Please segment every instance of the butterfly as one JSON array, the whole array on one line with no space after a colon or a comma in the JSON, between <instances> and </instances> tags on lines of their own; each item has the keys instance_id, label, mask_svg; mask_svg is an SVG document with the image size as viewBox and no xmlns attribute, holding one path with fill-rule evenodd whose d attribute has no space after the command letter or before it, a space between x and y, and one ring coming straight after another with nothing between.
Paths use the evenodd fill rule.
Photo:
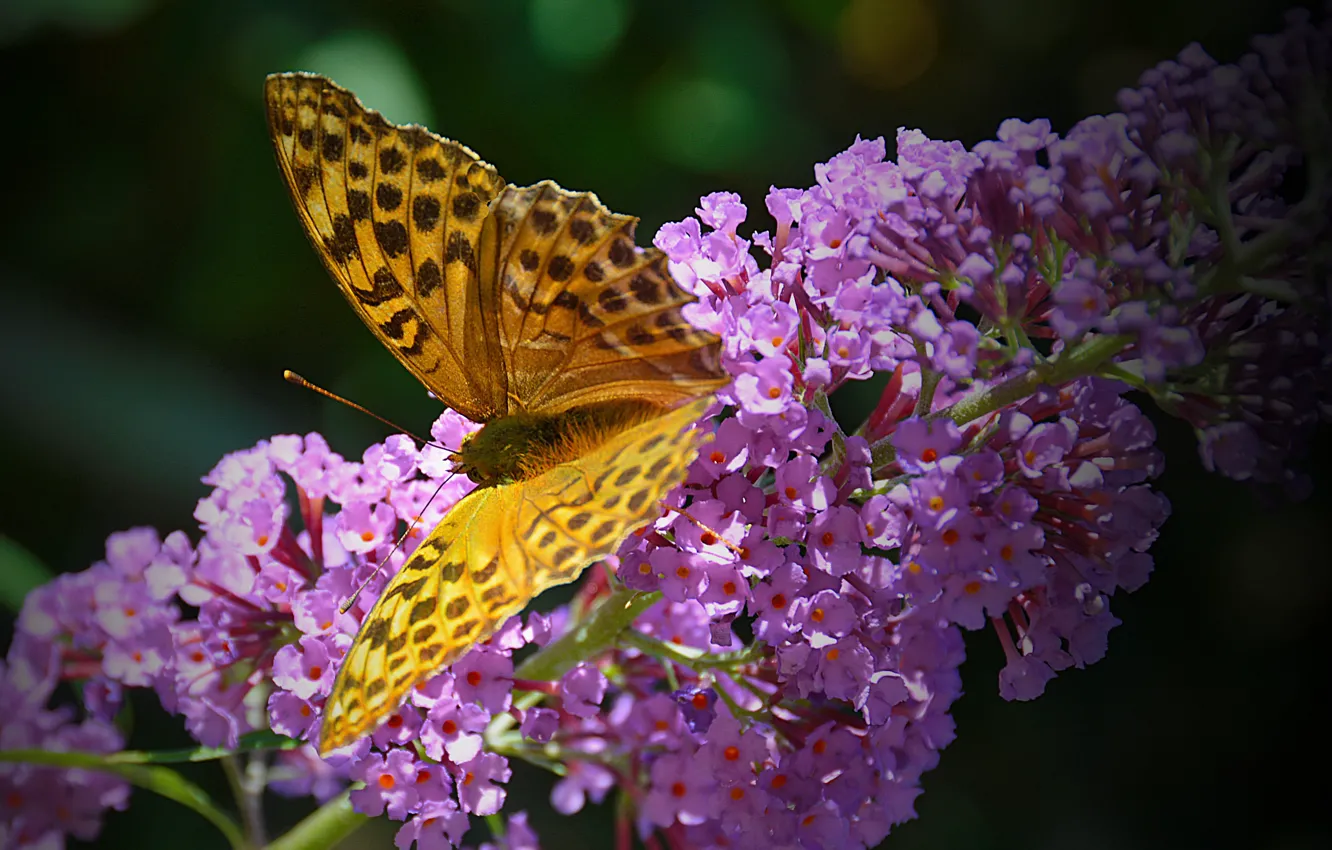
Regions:
<instances>
[{"instance_id":1,"label":"butterfly","mask_svg":"<svg viewBox=\"0 0 1332 850\"><path fill-rule=\"evenodd\" d=\"M401 704L410 689L484 640L544 589L574 580L586 566L615 552L624 539L659 513L658 501L683 480L687 467L709 436L696 425L724 383L718 336L692 326L680 309L694 300L671 278L662 252L634 246L635 217L610 213L592 193L567 192L550 181L513 188L467 147L416 126L394 126L334 82L308 73L269 75L265 88L268 125L282 175L306 232L345 297L374 334L442 403L484 426L455 452L455 469L478 482L413 552L367 614L339 669L321 721L319 751L326 754L369 733Z\"/></svg>"}]
</instances>

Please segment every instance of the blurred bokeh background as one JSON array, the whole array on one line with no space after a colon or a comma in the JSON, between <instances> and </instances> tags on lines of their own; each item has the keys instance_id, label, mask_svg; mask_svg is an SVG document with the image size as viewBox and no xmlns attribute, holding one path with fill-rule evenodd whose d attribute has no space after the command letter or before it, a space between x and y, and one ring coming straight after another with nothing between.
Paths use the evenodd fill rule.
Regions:
<instances>
[{"instance_id":1,"label":"blurred bokeh background","mask_svg":"<svg viewBox=\"0 0 1332 850\"><path fill-rule=\"evenodd\" d=\"M0 210L0 535L52 572L82 569L101 556L106 533L137 525L190 529L201 477L221 455L276 433L320 431L351 457L385 433L375 422L282 382L288 367L393 419L423 428L437 410L414 380L372 339L327 278L288 204L266 137L260 90L266 72L301 69L330 75L396 122L421 122L472 147L518 185L550 177L570 188L595 190L612 209L641 215L640 244L664 222L690 215L700 194L725 188L745 196L755 230L770 226L761 201L769 185L810 186L814 167L861 136L891 135L902 125L971 144L991 136L1002 118L1048 116L1061 131L1085 115L1113 110L1115 91L1195 39L1220 59L1236 59L1252 34L1279 30L1283 4L1253 0L1149 0L1080 4L1057 0L488 0L391 0L382 3L167 0L1 0L0 44L5 202ZM1294 506L1202 473L1189 431L1157 416L1169 462L1160 484L1176 508L1155 550L1158 572L1144 589L1113 604L1120 619L1106 661L1061 676L1035 704L1006 704L995 694L1000 652L990 633L971 635L957 740L925 782L919 820L899 828L884 846L915 848L1328 847L1328 669L1326 656L1328 452L1314 499ZM139 790L128 813L112 813L97 847L223 847L221 838L191 812ZM609 848L608 806L563 819L549 811L547 776L519 767L508 807L528 809L549 847ZM139 698L135 747L186 746L179 723ZM307 802L269 799L270 820L277 829L308 812ZM0 587L22 585L25 560L11 551L0 562ZM392 846L385 823L347 840L346 848ZM227 794L220 770L206 763L186 772L219 796ZM834 400L848 422L869 402L850 393ZM0 621L6 643L12 612Z\"/></svg>"}]
</instances>

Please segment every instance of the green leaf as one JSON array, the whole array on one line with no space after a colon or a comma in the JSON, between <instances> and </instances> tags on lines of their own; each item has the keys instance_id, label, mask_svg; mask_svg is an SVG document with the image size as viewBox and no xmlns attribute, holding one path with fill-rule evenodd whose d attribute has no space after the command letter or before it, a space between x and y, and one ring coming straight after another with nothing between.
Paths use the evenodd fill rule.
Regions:
<instances>
[{"instance_id":1,"label":"green leaf","mask_svg":"<svg viewBox=\"0 0 1332 850\"><path fill-rule=\"evenodd\" d=\"M560 638L544 647L519 665L514 674L515 678L543 681L555 680L582 661L587 660L612 647L620 634L642 613L661 598L661 592L642 593L622 588L603 598L591 613Z\"/></svg>"},{"instance_id":2,"label":"green leaf","mask_svg":"<svg viewBox=\"0 0 1332 850\"><path fill-rule=\"evenodd\" d=\"M215 748L205 747L147 752L143 751L123 751L107 755L107 762L115 764L166 764L210 761L248 751L289 750L301 746L303 742L282 736L268 730L257 730L241 737L238 746L234 748Z\"/></svg>"},{"instance_id":3,"label":"green leaf","mask_svg":"<svg viewBox=\"0 0 1332 850\"><path fill-rule=\"evenodd\" d=\"M35 588L50 581L54 574L33 554L8 537L0 535L0 603L13 612L19 612L28 593Z\"/></svg>"},{"instance_id":4,"label":"green leaf","mask_svg":"<svg viewBox=\"0 0 1332 850\"><path fill-rule=\"evenodd\" d=\"M0 751L0 762L16 762L42 765L60 768L74 768L100 771L116 775L139 787L144 788L193 809L216 826L235 850L251 850L239 827L228 815L217 807L204 791L171 769L145 764L127 763L115 760L116 756L125 754L104 754L80 752L57 752L33 749Z\"/></svg>"}]
</instances>

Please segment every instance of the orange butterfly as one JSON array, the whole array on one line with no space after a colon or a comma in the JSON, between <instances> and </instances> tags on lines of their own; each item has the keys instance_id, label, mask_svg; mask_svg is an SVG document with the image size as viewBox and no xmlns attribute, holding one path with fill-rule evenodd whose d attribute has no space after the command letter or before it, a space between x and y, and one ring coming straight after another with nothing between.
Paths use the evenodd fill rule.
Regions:
<instances>
[{"instance_id":1,"label":"orange butterfly","mask_svg":"<svg viewBox=\"0 0 1332 850\"><path fill-rule=\"evenodd\" d=\"M269 128L283 176L307 233L349 302L385 346L444 404L484 425L456 454L456 467L480 485L454 507L404 564L369 613L341 666L323 717L319 747L324 754L368 733L399 705L412 686L463 655L546 588L571 581L658 513L658 501L681 480L707 435L693 428L726 378L720 367L720 339L686 322L680 308L694 300L671 279L662 252L634 247L635 218L611 213L590 193L570 193L547 180L526 188L510 187L468 148L416 126L394 126L330 80L310 74L277 74L265 82Z\"/></svg>"}]
</instances>

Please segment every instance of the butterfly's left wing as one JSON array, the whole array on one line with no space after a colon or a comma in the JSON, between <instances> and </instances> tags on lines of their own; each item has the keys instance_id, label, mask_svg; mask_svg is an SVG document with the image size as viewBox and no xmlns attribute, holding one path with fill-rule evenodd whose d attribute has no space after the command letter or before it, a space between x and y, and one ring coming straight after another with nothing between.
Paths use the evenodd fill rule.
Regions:
<instances>
[{"instance_id":1,"label":"butterfly's left wing","mask_svg":"<svg viewBox=\"0 0 1332 850\"><path fill-rule=\"evenodd\" d=\"M655 248L639 251L633 242L637 218L611 213L592 193L570 193L546 180L531 187L508 187L500 193L483 228L480 251L482 285L498 287L491 301L498 305L500 340L514 409L557 413L583 405L626 400L648 401L666 407L715 391L727 381L720 365L719 337L694 327L681 315L681 308L695 300L670 277L665 255Z\"/></svg>"},{"instance_id":2,"label":"butterfly's left wing","mask_svg":"<svg viewBox=\"0 0 1332 850\"><path fill-rule=\"evenodd\" d=\"M503 413L509 396L498 348L494 305L483 302L491 289L479 287L477 250L489 203L505 184L493 168L464 146L416 126L395 126L361 104L350 92L312 73L271 74L265 87L270 134L289 192L307 233L348 301L383 344L445 404L477 422Z\"/></svg>"},{"instance_id":3,"label":"butterfly's left wing","mask_svg":"<svg viewBox=\"0 0 1332 850\"><path fill-rule=\"evenodd\" d=\"M475 490L454 507L400 569L367 616L344 659L325 707L319 749L325 754L369 733L402 702L411 687L451 663L488 636L544 589L574 580L587 565L614 552L628 534L659 513L658 501L681 480L705 439L693 427L712 401L709 396L614 435L598 449L526 481Z\"/></svg>"}]
</instances>

